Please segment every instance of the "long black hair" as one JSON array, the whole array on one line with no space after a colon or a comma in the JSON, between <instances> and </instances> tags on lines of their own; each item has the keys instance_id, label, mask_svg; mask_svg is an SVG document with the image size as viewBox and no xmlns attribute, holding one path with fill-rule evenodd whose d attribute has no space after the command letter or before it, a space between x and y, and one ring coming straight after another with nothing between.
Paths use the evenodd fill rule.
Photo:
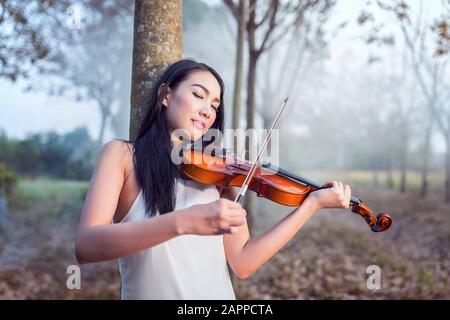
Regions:
<instances>
[{"instance_id":1,"label":"long black hair","mask_svg":"<svg viewBox=\"0 0 450 320\"><path fill-rule=\"evenodd\" d=\"M171 64L158 79L153 87L147 112L143 120L135 140L132 142L134 149L133 159L136 178L139 186L142 190L146 206L146 212L152 216L158 211L160 215L174 210L176 198L176 180L183 177L178 166L171 161L172 144L169 127L166 116L166 108L161 104L169 88L174 91L182 81L188 78L191 73L198 71L208 71L216 78L220 86L220 103L215 120L211 128L217 129L223 132L224 124L224 110L223 106L224 82L217 72L209 66L191 59L184 59Z\"/></svg>"}]
</instances>

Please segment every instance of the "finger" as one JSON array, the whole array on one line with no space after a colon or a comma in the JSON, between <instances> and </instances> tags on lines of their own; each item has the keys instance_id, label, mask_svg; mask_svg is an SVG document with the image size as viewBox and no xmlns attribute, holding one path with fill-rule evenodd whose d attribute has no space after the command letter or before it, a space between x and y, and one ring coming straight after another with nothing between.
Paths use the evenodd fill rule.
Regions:
<instances>
[{"instance_id":1,"label":"finger","mask_svg":"<svg viewBox=\"0 0 450 320\"><path fill-rule=\"evenodd\" d=\"M339 190L339 186L337 181L333 181L332 184L332 188L334 188L338 190Z\"/></svg>"},{"instance_id":2,"label":"finger","mask_svg":"<svg viewBox=\"0 0 450 320\"><path fill-rule=\"evenodd\" d=\"M239 230L238 227L233 226L228 228L226 233L229 234L236 234L238 231Z\"/></svg>"},{"instance_id":3,"label":"finger","mask_svg":"<svg viewBox=\"0 0 450 320\"><path fill-rule=\"evenodd\" d=\"M231 209L240 209L242 208L241 204L240 204L237 202L227 199L225 199L226 206Z\"/></svg>"},{"instance_id":4,"label":"finger","mask_svg":"<svg viewBox=\"0 0 450 320\"><path fill-rule=\"evenodd\" d=\"M229 227L239 227L245 225L246 221L247 220L240 218L242 219L236 219L228 223L230 224Z\"/></svg>"},{"instance_id":5,"label":"finger","mask_svg":"<svg viewBox=\"0 0 450 320\"><path fill-rule=\"evenodd\" d=\"M245 223L246 222L246 218L242 216L232 216L225 220L232 226L239 226Z\"/></svg>"},{"instance_id":6,"label":"finger","mask_svg":"<svg viewBox=\"0 0 450 320\"><path fill-rule=\"evenodd\" d=\"M222 227L224 228L220 228L217 232L214 233L219 235L221 234L224 234L231 233L232 229L231 228L233 227Z\"/></svg>"},{"instance_id":7,"label":"finger","mask_svg":"<svg viewBox=\"0 0 450 320\"><path fill-rule=\"evenodd\" d=\"M349 198L350 200L351 196L351 189L349 185L345 185L344 190L345 196Z\"/></svg>"},{"instance_id":8,"label":"finger","mask_svg":"<svg viewBox=\"0 0 450 320\"><path fill-rule=\"evenodd\" d=\"M216 234L236 234L238 231L239 230L238 226L230 226L228 227L224 227L220 229L219 230Z\"/></svg>"},{"instance_id":9,"label":"finger","mask_svg":"<svg viewBox=\"0 0 450 320\"><path fill-rule=\"evenodd\" d=\"M225 157L226 164L234 164L236 160L235 157L231 156L233 155L227 154Z\"/></svg>"},{"instance_id":10,"label":"finger","mask_svg":"<svg viewBox=\"0 0 450 320\"><path fill-rule=\"evenodd\" d=\"M340 189L343 194L344 192L344 188L343 183L339 181L338 183L339 191Z\"/></svg>"},{"instance_id":11,"label":"finger","mask_svg":"<svg viewBox=\"0 0 450 320\"><path fill-rule=\"evenodd\" d=\"M236 217L246 217L247 215L247 211L241 208L228 208L225 216L227 217L225 218Z\"/></svg>"},{"instance_id":12,"label":"finger","mask_svg":"<svg viewBox=\"0 0 450 320\"><path fill-rule=\"evenodd\" d=\"M332 181L328 181L322 185L322 188L327 188L332 187Z\"/></svg>"}]
</instances>

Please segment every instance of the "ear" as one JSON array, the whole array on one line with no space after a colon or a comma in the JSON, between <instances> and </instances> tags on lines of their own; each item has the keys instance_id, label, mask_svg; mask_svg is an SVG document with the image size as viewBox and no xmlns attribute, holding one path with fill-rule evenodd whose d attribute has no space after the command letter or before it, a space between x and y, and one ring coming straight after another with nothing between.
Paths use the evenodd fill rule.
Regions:
<instances>
[{"instance_id":1,"label":"ear","mask_svg":"<svg viewBox=\"0 0 450 320\"><path fill-rule=\"evenodd\" d=\"M168 107L169 99L170 94L172 90L164 83L158 88L158 95L161 94L161 93L165 85L167 89L164 96L162 101L162 105L165 107Z\"/></svg>"}]
</instances>

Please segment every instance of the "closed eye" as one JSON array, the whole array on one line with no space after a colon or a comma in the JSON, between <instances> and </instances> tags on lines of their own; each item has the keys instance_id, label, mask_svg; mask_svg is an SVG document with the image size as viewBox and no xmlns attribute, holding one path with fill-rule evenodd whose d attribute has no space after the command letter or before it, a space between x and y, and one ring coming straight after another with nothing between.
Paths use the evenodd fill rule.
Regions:
<instances>
[{"instance_id":1,"label":"closed eye","mask_svg":"<svg viewBox=\"0 0 450 320\"><path fill-rule=\"evenodd\" d=\"M203 100L203 97L194 92L193 93L194 96ZM213 105L210 106L216 111L218 110L218 107L216 107Z\"/></svg>"},{"instance_id":2,"label":"closed eye","mask_svg":"<svg viewBox=\"0 0 450 320\"><path fill-rule=\"evenodd\" d=\"M198 98L203 99L203 97L194 92L193 91L193 95L197 97Z\"/></svg>"}]
</instances>

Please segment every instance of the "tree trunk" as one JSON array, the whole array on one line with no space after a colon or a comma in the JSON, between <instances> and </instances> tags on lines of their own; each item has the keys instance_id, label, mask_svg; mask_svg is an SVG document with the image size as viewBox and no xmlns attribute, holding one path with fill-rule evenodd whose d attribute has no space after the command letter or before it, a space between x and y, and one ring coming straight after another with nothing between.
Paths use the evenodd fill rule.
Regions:
<instances>
[{"instance_id":1,"label":"tree trunk","mask_svg":"<svg viewBox=\"0 0 450 320\"><path fill-rule=\"evenodd\" d=\"M2 195L1 191L0 194L0 226L4 224L6 225L7 215L7 200L6 195Z\"/></svg>"},{"instance_id":2,"label":"tree trunk","mask_svg":"<svg viewBox=\"0 0 450 320\"><path fill-rule=\"evenodd\" d=\"M250 61L249 66L247 83L248 87L247 104L247 129L254 129L254 91L255 87L256 65L256 60L254 56L250 56ZM248 192L245 198L244 205L247 212L247 216L249 229L252 233L254 226L255 210L256 208L254 199ZM246 158L248 159L257 157L256 154L250 156L250 152L246 152ZM246 139L246 150L250 151L249 139ZM256 139L254 142L256 143Z\"/></svg>"},{"instance_id":3,"label":"tree trunk","mask_svg":"<svg viewBox=\"0 0 450 320\"><path fill-rule=\"evenodd\" d=\"M246 15L246 7L245 0L239 0L239 12L238 29L237 40L236 63L235 84L233 98L233 116L232 129L240 129L240 120L241 100L243 69L243 61L245 29Z\"/></svg>"},{"instance_id":4,"label":"tree trunk","mask_svg":"<svg viewBox=\"0 0 450 320\"><path fill-rule=\"evenodd\" d=\"M239 0L239 7L238 28L236 42L237 47L236 51L235 70L235 74L233 100L233 109L232 128L236 130L240 128L241 95L242 91L243 65L244 41L245 34L246 12L246 7L245 0ZM233 286L237 285L238 280L236 276L228 264L228 269ZM238 142L241 137L237 136ZM237 149L233 152L238 152Z\"/></svg>"},{"instance_id":5,"label":"tree trunk","mask_svg":"<svg viewBox=\"0 0 450 320\"><path fill-rule=\"evenodd\" d=\"M376 187L380 186L379 185L379 170L375 165L373 168L373 185Z\"/></svg>"},{"instance_id":6,"label":"tree trunk","mask_svg":"<svg viewBox=\"0 0 450 320\"><path fill-rule=\"evenodd\" d=\"M420 197L423 198L427 196L428 190L429 182L428 184L429 162L431 147L431 140L433 124L433 117L431 116L427 125L425 132L424 139L424 143L422 155L421 179L421 186Z\"/></svg>"},{"instance_id":7,"label":"tree trunk","mask_svg":"<svg viewBox=\"0 0 450 320\"><path fill-rule=\"evenodd\" d=\"M387 174L387 179L386 184L387 182L387 187L390 189L394 188L393 171L392 173L393 167L393 162L392 156L390 153L389 156L387 165L387 169L386 176Z\"/></svg>"},{"instance_id":8,"label":"tree trunk","mask_svg":"<svg viewBox=\"0 0 450 320\"><path fill-rule=\"evenodd\" d=\"M400 191L401 193L405 193L406 191L406 163L405 159L402 158L401 163L401 167L400 184Z\"/></svg>"},{"instance_id":9,"label":"tree trunk","mask_svg":"<svg viewBox=\"0 0 450 320\"><path fill-rule=\"evenodd\" d=\"M254 128L254 97L255 87L256 67L257 61L255 56L251 54L250 57L249 68L248 72L247 85L248 94L247 99L247 129L251 129Z\"/></svg>"},{"instance_id":10,"label":"tree trunk","mask_svg":"<svg viewBox=\"0 0 450 320\"><path fill-rule=\"evenodd\" d=\"M104 137L106 126L107 121L109 117L107 116L109 115L102 111L101 114L101 123L97 144L99 148L101 147L104 139Z\"/></svg>"},{"instance_id":11,"label":"tree trunk","mask_svg":"<svg viewBox=\"0 0 450 320\"><path fill-rule=\"evenodd\" d=\"M254 129L254 98L255 86L256 68L258 56L257 52L255 49L255 34L256 28L255 21L256 17L255 10L251 10L249 13L249 18L247 24L248 45L249 55L249 62L247 78L247 86L246 117L247 123L246 127L248 129ZM251 237L254 232L254 224L256 211L255 210L255 202L251 194L247 193L244 202L244 207L247 212L247 221ZM246 138L245 147L248 152L246 154L246 159L254 158L257 155L250 155L250 150L249 139ZM256 0L252 0L249 7L256 6Z\"/></svg>"},{"instance_id":12,"label":"tree trunk","mask_svg":"<svg viewBox=\"0 0 450 320\"><path fill-rule=\"evenodd\" d=\"M408 135L407 130L404 126L402 129L402 136L403 136L401 148L400 153L400 167L401 171L400 184L400 189L401 193L405 193L406 191L406 178L407 162L408 142Z\"/></svg>"},{"instance_id":13,"label":"tree trunk","mask_svg":"<svg viewBox=\"0 0 450 320\"><path fill-rule=\"evenodd\" d=\"M110 99L104 98L106 99L100 99L98 103L100 113L101 117L101 121L98 139L97 140L97 145L99 149L100 149L104 141L104 137L108 121L111 117L111 112L110 108L112 103Z\"/></svg>"},{"instance_id":14,"label":"tree trunk","mask_svg":"<svg viewBox=\"0 0 450 320\"><path fill-rule=\"evenodd\" d=\"M445 169L446 173L445 184L445 200L448 204L450 201L450 138L449 133L448 133L445 140L446 142L446 146Z\"/></svg>"},{"instance_id":15,"label":"tree trunk","mask_svg":"<svg viewBox=\"0 0 450 320\"><path fill-rule=\"evenodd\" d=\"M136 136L143 118L147 110L150 92L156 79L164 70L170 64L182 58L183 54L183 36L182 13L182 5L181 0L153 1L135 0L135 6L133 48L132 77L130 124L130 139L134 140Z\"/></svg>"}]
</instances>

